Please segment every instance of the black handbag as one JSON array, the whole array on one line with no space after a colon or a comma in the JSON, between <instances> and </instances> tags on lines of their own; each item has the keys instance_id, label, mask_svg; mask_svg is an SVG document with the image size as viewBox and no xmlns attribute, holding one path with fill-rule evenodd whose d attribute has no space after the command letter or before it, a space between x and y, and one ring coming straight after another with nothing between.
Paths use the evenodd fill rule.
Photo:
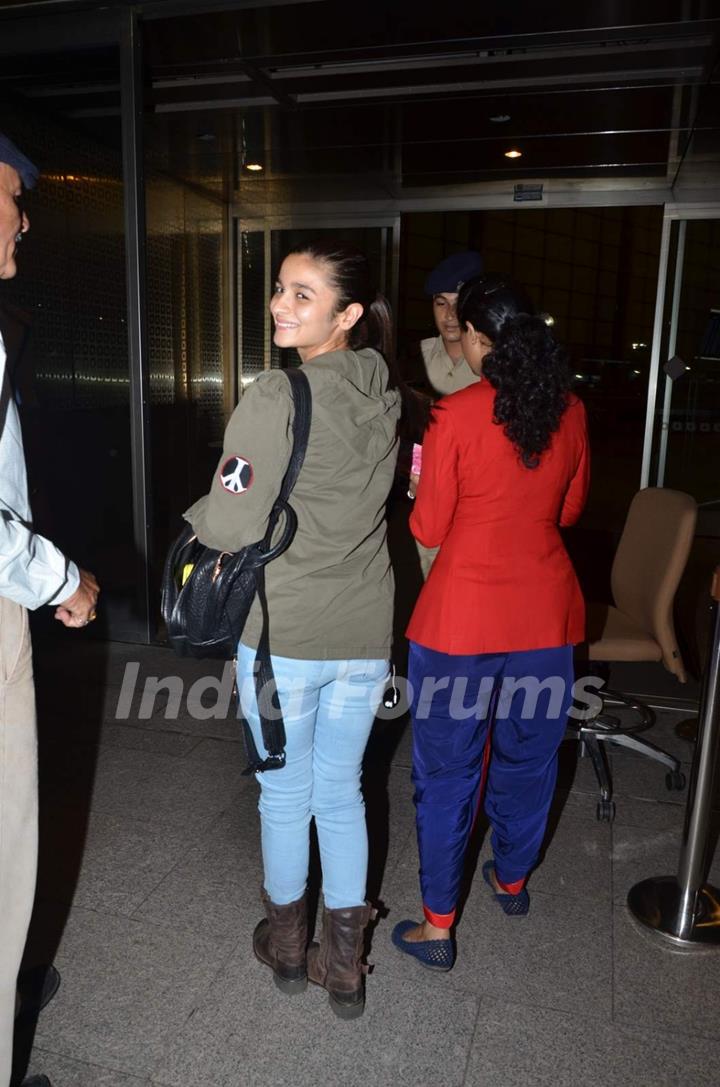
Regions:
<instances>
[{"instance_id":1,"label":"black handbag","mask_svg":"<svg viewBox=\"0 0 720 1087\"><path fill-rule=\"evenodd\" d=\"M292 454L278 496L272 508L264 538L233 553L219 551L200 544L190 524L186 525L172 546L165 563L162 582L161 609L170 644L179 656L230 659L235 657L239 640L256 593L260 601L263 623L255 660L254 676L264 744L269 756L261 760L247 725L246 739L250 764L245 773L280 768L285 764L285 730L277 697L270 655L269 619L265 587L265 566L289 547L297 527L297 516L288 501L304 459L309 434L312 410L310 386L302 369L284 371L290 383L294 405Z\"/></svg>"}]
</instances>

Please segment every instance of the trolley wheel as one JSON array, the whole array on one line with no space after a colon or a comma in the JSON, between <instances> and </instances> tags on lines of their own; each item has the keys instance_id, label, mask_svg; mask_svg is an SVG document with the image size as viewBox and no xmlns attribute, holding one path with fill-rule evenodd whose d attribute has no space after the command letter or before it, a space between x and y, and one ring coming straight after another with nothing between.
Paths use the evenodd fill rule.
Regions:
<instances>
[{"instance_id":1,"label":"trolley wheel","mask_svg":"<svg viewBox=\"0 0 720 1087\"><path fill-rule=\"evenodd\" d=\"M614 821L616 809L615 802L607 799L599 799L596 812L598 821L603 822L611 823Z\"/></svg>"},{"instance_id":2,"label":"trolley wheel","mask_svg":"<svg viewBox=\"0 0 720 1087\"><path fill-rule=\"evenodd\" d=\"M684 789L686 784L686 779L685 774L681 771L677 770L667 772L665 780L667 789L680 791Z\"/></svg>"}]
</instances>

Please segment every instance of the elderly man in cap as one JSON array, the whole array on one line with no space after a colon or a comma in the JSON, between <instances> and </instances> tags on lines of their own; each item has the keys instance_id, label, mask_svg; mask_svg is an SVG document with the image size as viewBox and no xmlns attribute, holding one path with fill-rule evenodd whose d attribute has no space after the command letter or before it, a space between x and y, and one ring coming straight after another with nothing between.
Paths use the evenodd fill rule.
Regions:
<instances>
[{"instance_id":1,"label":"elderly man in cap","mask_svg":"<svg viewBox=\"0 0 720 1087\"><path fill-rule=\"evenodd\" d=\"M457 298L462 284L483 271L483 263L480 254L474 251L466 251L450 255L438 264L429 275L425 283L425 293L432 297L434 321L439 335L422 340L420 347L428 382L436 395L447 395L460 390L480 380L472 371L462 355L460 329L457 317Z\"/></svg>"},{"instance_id":2,"label":"elderly man in cap","mask_svg":"<svg viewBox=\"0 0 720 1087\"><path fill-rule=\"evenodd\" d=\"M56 606L55 617L67 627L85 627L94 617L99 588L92 575L75 567L50 541L32 531L22 440L15 398L6 365L6 350L0 333L0 914L2 929L0 940L0 1087L7 1087L11 1078L13 1026L16 1010L16 983L33 904L37 861L37 750L32 661L27 611L47 604ZM15 277L17 249L29 229L29 220L22 208L23 191L33 187L38 177L38 169L0 132L0 281ZM47 1077L40 1075L24 1080L22 1087L50 1087Z\"/></svg>"}]
</instances>

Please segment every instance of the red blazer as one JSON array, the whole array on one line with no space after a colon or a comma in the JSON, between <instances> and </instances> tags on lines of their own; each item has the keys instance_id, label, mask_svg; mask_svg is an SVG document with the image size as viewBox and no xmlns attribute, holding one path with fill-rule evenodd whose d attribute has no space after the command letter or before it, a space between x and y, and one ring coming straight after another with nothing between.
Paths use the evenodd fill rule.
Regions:
<instances>
[{"instance_id":1,"label":"red blazer","mask_svg":"<svg viewBox=\"0 0 720 1087\"><path fill-rule=\"evenodd\" d=\"M503 652L558 647L584 640L584 600L558 528L575 523L583 509L589 482L589 454L584 405L572 395L556 432L537 469L525 469L502 427L492 422L495 392L487 380L442 399L434 409L424 442L422 469L410 525L415 538L427 548L442 545L416 604L406 636L424 647L454 655Z\"/></svg>"}]
</instances>

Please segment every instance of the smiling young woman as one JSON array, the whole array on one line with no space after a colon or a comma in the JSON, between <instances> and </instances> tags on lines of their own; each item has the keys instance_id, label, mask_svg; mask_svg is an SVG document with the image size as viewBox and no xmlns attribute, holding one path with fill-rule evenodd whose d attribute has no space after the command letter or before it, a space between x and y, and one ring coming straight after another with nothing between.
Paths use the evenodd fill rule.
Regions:
<instances>
[{"instance_id":1,"label":"smiling young woman","mask_svg":"<svg viewBox=\"0 0 720 1087\"><path fill-rule=\"evenodd\" d=\"M305 459L290 500L298 517L298 530L289 549L266 568L272 663L286 730L285 768L259 774L266 919L257 926L253 942L256 957L272 968L276 984L286 993L300 992L310 980L328 989L332 1010L345 1019L363 1014L364 998L361 960L364 930L372 912L365 900L368 847L360 779L361 763L377 707L388 682L394 589L386 542L385 506L395 470L400 399L384 358L391 339L390 309L375 289L366 256L343 242L316 242L289 253L281 264L270 305L276 345L297 350L312 391L312 421ZM247 486L230 493L217 472L210 492L186 514L202 543L229 552L262 538L290 456L292 443L292 400L285 377L275 369L262 373L246 391L227 428L221 466L232 456L250 464ZM262 623L258 604L250 613L238 650L238 685L243 713L261 753L264 749L252 672ZM315 818L322 865L325 904L322 940L307 951L306 889L309 853L309 824Z\"/></svg>"}]
</instances>

